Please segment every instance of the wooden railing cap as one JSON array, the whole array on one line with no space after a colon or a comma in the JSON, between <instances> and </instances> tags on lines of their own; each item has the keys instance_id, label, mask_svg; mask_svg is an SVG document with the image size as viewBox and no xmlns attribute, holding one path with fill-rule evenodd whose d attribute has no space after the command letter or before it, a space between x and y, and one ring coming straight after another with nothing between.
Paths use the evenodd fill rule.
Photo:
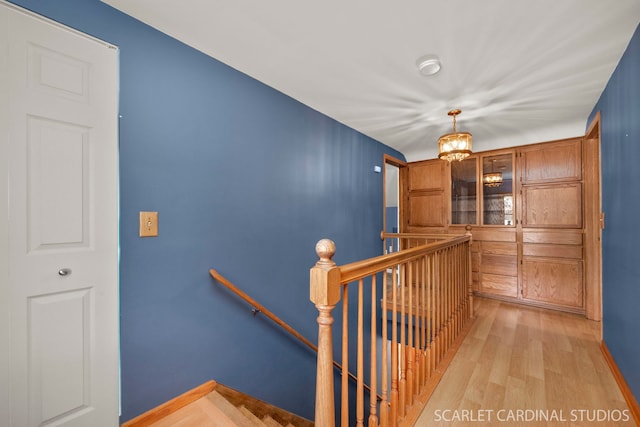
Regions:
<instances>
[{"instance_id":1,"label":"wooden railing cap","mask_svg":"<svg viewBox=\"0 0 640 427\"><path fill-rule=\"evenodd\" d=\"M335 266L336 264L332 259L335 254L336 250L336 245L332 240L328 239L322 239L318 241L315 247L315 251L319 258L315 265L319 267L324 266Z\"/></svg>"}]
</instances>

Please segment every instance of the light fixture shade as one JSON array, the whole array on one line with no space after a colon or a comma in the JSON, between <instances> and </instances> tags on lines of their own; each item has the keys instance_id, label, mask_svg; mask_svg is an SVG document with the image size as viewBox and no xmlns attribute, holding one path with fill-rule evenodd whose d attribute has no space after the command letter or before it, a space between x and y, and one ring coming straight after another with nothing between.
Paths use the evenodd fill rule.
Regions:
<instances>
[{"instance_id":1,"label":"light fixture shade","mask_svg":"<svg viewBox=\"0 0 640 427\"><path fill-rule=\"evenodd\" d=\"M491 173L487 173L483 174L483 184L487 187L497 187L501 185L503 181L503 176L501 172L489 172Z\"/></svg>"},{"instance_id":2,"label":"light fixture shade","mask_svg":"<svg viewBox=\"0 0 640 427\"><path fill-rule=\"evenodd\" d=\"M450 162L455 160L459 161L469 156L472 152L472 135L467 132L458 132L443 135L439 138L438 145L439 154L438 155L439 158Z\"/></svg>"},{"instance_id":3,"label":"light fixture shade","mask_svg":"<svg viewBox=\"0 0 640 427\"><path fill-rule=\"evenodd\" d=\"M453 117L453 132L441 136L438 141L439 158L450 162L454 160L460 161L469 156L472 152L472 135L467 132L456 132L456 116L461 113L461 110L456 109L448 112L448 115Z\"/></svg>"}]
</instances>

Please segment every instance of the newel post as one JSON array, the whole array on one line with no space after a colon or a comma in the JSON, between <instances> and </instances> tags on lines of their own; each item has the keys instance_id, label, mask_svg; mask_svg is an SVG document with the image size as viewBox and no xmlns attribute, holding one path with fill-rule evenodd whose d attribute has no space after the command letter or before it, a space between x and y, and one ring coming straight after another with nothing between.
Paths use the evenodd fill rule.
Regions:
<instances>
[{"instance_id":1,"label":"newel post","mask_svg":"<svg viewBox=\"0 0 640 427\"><path fill-rule=\"evenodd\" d=\"M468 288L469 310L470 314L469 318L474 318L475 316L473 297L473 289L472 256L472 245L473 241L472 232L472 228L469 224L465 228L466 231L464 235L468 235L470 238L468 245L469 245L468 254Z\"/></svg>"},{"instance_id":2,"label":"newel post","mask_svg":"<svg viewBox=\"0 0 640 427\"><path fill-rule=\"evenodd\" d=\"M319 312L317 320L318 326L318 345L315 412L315 427L334 427L335 421L334 386L332 336L332 325L334 321L331 313L340 299L340 271L332 259L335 252L335 243L327 238L318 242L315 248L319 259L310 271L310 299L315 305Z\"/></svg>"}]
</instances>

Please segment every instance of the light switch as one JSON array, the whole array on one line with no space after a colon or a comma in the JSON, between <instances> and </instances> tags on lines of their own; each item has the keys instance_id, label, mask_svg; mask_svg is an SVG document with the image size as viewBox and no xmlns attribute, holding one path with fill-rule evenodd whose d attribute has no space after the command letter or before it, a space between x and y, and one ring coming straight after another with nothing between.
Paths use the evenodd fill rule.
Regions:
<instances>
[{"instance_id":1,"label":"light switch","mask_svg":"<svg viewBox=\"0 0 640 427\"><path fill-rule=\"evenodd\" d=\"M139 237L154 237L158 236L158 212L142 212L141 210L139 219L140 223L139 228Z\"/></svg>"}]
</instances>

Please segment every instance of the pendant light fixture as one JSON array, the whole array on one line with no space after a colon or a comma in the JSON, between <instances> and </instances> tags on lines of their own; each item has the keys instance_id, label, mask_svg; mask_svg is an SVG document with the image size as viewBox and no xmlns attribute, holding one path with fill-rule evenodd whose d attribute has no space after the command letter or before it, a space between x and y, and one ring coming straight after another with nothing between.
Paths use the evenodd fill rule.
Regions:
<instances>
[{"instance_id":1,"label":"pendant light fixture","mask_svg":"<svg viewBox=\"0 0 640 427\"><path fill-rule=\"evenodd\" d=\"M460 161L469 156L472 152L472 135L467 132L456 132L456 116L460 114L462 110L455 109L448 112L448 115L453 117L453 132L441 136L438 141L439 158L450 162L454 160Z\"/></svg>"},{"instance_id":2,"label":"pendant light fixture","mask_svg":"<svg viewBox=\"0 0 640 427\"><path fill-rule=\"evenodd\" d=\"M484 186L489 187L496 187L500 186L503 182L503 177L502 172L495 172L495 161L493 158L491 161L492 163L491 172L485 173L483 175L483 182Z\"/></svg>"}]
</instances>

